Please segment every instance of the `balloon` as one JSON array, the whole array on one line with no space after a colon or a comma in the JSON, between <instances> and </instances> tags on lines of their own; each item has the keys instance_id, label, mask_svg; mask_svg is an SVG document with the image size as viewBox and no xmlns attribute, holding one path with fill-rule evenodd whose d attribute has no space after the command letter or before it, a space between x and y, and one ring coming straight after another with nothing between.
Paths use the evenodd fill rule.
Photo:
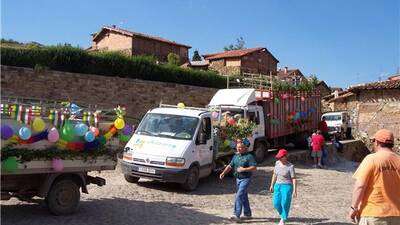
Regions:
<instances>
[{"instance_id":1,"label":"balloon","mask_svg":"<svg viewBox=\"0 0 400 225\"><path fill-rule=\"evenodd\" d=\"M2 125L1 128L1 139L6 140L12 137L14 132L13 133L13 129L8 125Z\"/></svg>"},{"instance_id":2,"label":"balloon","mask_svg":"<svg viewBox=\"0 0 400 225\"><path fill-rule=\"evenodd\" d=\"M233 125L237 122L232 118L229 118L228 121L227 121L229 125Z\"/></svg>"},{"instance_id":3,"label":"balloon","mask_svg":"<svg viewBox=\"0 0 400 225\"><path fill-rule=\"evenodd\" d=\"M90 142L94 141L95 137L95 134L91 131L87 131L84 136L84 137L87 142Z\"/></svg>"},{"instance_id":4,"label":"balloon","mask_svg":"<svg viewBox=\"0 0 400 225\"><path fill-rule=\"evenodd\" d=\"M61 133L61 135L62 139L63 139L68 142L71 141L73 141L74 137L74 128L72 124L69 120L67 120L62 128Z\"/></svg>"},{"instance_id":5,"label":"balloon","mask_svg":"<svg viewBox=\"0 0 400 225\"><path fill-rule=\"evenodd\" d=\"M305 102L303 101L305 101L305 97L303 95L301 98L301 101Z\"/></svg>"},{"instance_id":6,"label":"balloon","mask_svg":"<svg viewBox=\"0 0 400 225\"><path fill-rule=\"evenodd\" d=\"M229 146L230 145L230 141L229 140L225 140L223 143L224 146Z\"/></svg>"},{"instance_id":7,"label":"balloon","mask_svg":"<svg viewBox=\"0 0 400 225\"><path fill-rule=\"evenodd\" d=\"M233 149L237 148L236 147L236 143L234 141L230 141L229 146Z\"/></svg>"},{"instance_id":8,"label":"balloon","mask_svg":"<svg viewBox=\"0 0 400 225\"><path fill-rule=\"evenodd\" d=\"M114 124L115 128L119 129L119 130L124 128L125 124L124 120L121 118L117 118L114 122Z\"/></svg>"},{"instance_id":9,"label":"balloon","mask_svg":"<svg viewBox=\"0 0 400 225\"><path fill-rule=\"evenodd\" d=\"M38 117L35 117L34 121L33 119L32 127L34 131L39 132L43 131L46 127L46 125L42 118Z\"/></svg>"},{"instance_id":10,"label":"balloon","mask_svg":"<svg viewBox=\"0 0 400 225\"><path fill-rule=\"evenodd\" d=\"M279 98L275 98L274 101L275 104L279 104L280 103L280 99Z\"/></svg>"},{"instance_id":11,"label":"balloon","mask_svg":"<svg viewBox=\"0 0 400 225\"><path fill-rule=\"evenodd\" d=\"M80 124L75 125L74 130L75 135L78 136L84 136L88 130L88 126L87 125L83 123L78 123Z\"/></svg>"},{"instance_id":12,"label":"balloon","mask_svg":"<svg viewBox=\"0 0 400 225\"><path fill-rule=\"evenodd\" d=\"M51 128L48 134L48 138L47 136L48 141L53 143L57 142L59 138L59 134L58 130L54 127L52 128Z\"/></svg>"},{"instance_id":13,"label":"balloon","mask_svg":"<svg viewBox=\"0 0 400 225\"><path fill-rule=\"evenodd\" d=\"M178 103L177 106L179 109L184 109L185 108L185 104L181 102L182 103Z\"/></svg>"},{"instance_id":14,"label":"balloon","mask_svg":"<svg viewBox=\"0 0 400 225\"><path fill-rule=\"evenodd\" d=\"M124 127L122 133L124 134L122 135L128 136L126 135L131 135L133 131L133 130L132 126L128 125L124 125L126 126Z\"/></svg>"},{"instance_id":15,"label":"balloon","mask_svg":"<svg viewBox=\"0 0 400 225\"><path fill-rule=\"evenodd\" d=\"M217 119L219 115L219 113L215 111L213 112L212 113L212 118Z\"/></svg>"},{"instance_id":16,"label":"balloon","mask_svg":"<svg viewBox=\"0 0 400 225\"><path fill-rule=\"evenodd\" d=\"M12 157L9 157L5 160L2 162L2 169L6 171L11 173L16 171L18 169L18 165L17 158L14 156L10 156Z\"/></svg>"},{"instance_id":17,"label":"balloon","mask_svg":"<svg viewBox=\"0 0 400 225\"><path fill-rule=\"evenodd\" d=\"M130 138L130 136L124 135L120 135L119 138L119 140L124 142L128 142Z\"/></svg>"},{"instance_id":18,"label":"balloon","mask_svg":"<svg viewBox=\"0 0 400 225\"><path fill-rule=\"evenodd\" d=\"M31 130L27 127L21 127L19 131L19 137L23 140L28 140L31 136Z\"/></svg>"},{"instance_id":19,"label":"balloon","mask_svg":"<svg viewBox=\"0 0 400 225\"><path fill-rule=\"evenodd\" d=\"M52 169L53 167L54 171L59 172L63 171L64 167L62 159L57 158L53 158L52 163Z\"/></svg>"},{"instance_id":20,"label":"balloon","mask_svg":"<svg viewBox=\"0 0 400 225\"><path fill-rule=\"evenodd\" d=\"M91 131L95 134L96 138L99 134L99 129L95 127L92 126L88 129Z\"/></svg>"},{"instance_id":21,"label":"balloon","mask_svg":"<svg viewBox=\"0 0 400 225\"><path fill-rule=\"evenodd\" d=\"M102 145L106 144L106 138L103 136L102 136L98 138L100 144Z\"/></svg>"},{"instance_id":22,"label":"balloon","mask_svg":"<svg viewBox=\"0 0 400 225\"><path fill-rule=\"evenodd\" d=\"M248 147L250 146L250 141L246 138L243 140L243 144Z\"/></svg>"}]
</instances>

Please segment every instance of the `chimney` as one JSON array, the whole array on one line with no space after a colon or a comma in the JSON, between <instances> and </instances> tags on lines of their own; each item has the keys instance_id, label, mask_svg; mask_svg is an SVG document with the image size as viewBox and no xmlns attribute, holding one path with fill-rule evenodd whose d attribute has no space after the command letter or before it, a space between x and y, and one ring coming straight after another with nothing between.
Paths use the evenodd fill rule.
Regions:
<instances>
[{"instance_id":1,"label":"chimney","mask_svg":"<svg viewBox=\"0 0 400 225\"><path fill-rule=\"evenodd\" d=\"M112 28L116 28L116 25L112 25Z\"/></svg>"},{"instance_id":2,"label":"chimney","mask_svg":"<svg viewBox=\"0 0 400 225\"><path fill-rule=\"evenodd\" d=\"M334 92L334 98L338 98L339 96L339 92L340 91L336 90Z\"/></svg>"},{"instance_id":3,"label":"chimney","mask_svg":"<svg viewBox=\"0 0 400 225\"><path fill-rule=\"evenodd\" d=\"M288 67L284 67L284 73L287 74L288 72Z\"/></svg>"}]
</instances>

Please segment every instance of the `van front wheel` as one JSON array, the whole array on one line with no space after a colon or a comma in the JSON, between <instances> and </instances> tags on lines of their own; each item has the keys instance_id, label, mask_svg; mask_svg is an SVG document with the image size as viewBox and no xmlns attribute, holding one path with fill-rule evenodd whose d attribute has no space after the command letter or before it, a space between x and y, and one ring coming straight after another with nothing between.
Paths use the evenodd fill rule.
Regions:
<instances>
[{"instance_id":1,"label":"van front wheel","mask_svg":"<svg viewBox=\"0 0 400 225\"><path fill-rule=\"evenodd\" d=\"M256 143L254 151L255 159L257 163L262 163L264 160L266 152L266 144L265 146L264 142L259 142L257 143Z\"/></svg>"},{"instance_id":2,"label":"van front wheel","mask_svg":"<svg viewBox=\"0 0 400 225\"><path fill-rule=\"evenodd\" d=\"M187 191L192 191L196 189L199 181L199 169L197 166L193 166L189 169L188 174L185 183L181 184L182 188Z\"/></svg>"}]
</instances>

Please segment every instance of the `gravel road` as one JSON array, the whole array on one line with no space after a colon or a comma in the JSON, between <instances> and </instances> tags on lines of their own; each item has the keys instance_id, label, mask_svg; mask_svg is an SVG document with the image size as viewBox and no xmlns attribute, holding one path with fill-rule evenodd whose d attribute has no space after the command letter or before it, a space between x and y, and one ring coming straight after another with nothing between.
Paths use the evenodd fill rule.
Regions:
<instances>
[{"instance_id":1,"label":"gravel road","mask_svg":"<svg viewBox=\"0 0 400 225\"><path fill-rule=\"evenodd\" d=\"M116 171L103 172L99 175L107 179L107 185L102 187L89 186L89 194L83 194L78 212L72 215L60 217L50 215L43 205L20 202L15 199L1 202L1 222L6 225L123 225L146 224L150 225L231 224L228 218L232 213L235 190L233 178L229 177L220 182L215 175L201 180L199 188L195 192L188 193L181 190L178 185L160 183L142 179L139 184L126 183L118 167ZM343 161L328 169L313 169L307 165L295 165L299 181L299 197L293 201L289 224L340 225L352 224L345 218L350 203L352 180L351 175L355 168L355 163ZM264 163L253 176L253 180L249 192L249 196L254 218L244 223L249 224L277 224L279 219L272 205L271 194L264 191L269 185L272 168L271 163Z\"/></svg>"}]
</instances>

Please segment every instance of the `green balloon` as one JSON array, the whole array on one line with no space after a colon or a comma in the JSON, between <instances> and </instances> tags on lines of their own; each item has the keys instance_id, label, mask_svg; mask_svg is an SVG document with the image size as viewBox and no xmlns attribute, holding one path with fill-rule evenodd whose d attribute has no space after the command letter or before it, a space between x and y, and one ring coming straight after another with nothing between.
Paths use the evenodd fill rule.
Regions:
<instances>
[{"instance_id":1,"label":"green balloon","mask_svg":"<svg viewBox=\"0 0 400 225\"><path fill-rule=\"evenodd\" d=\"M15 156L10 156L12 157L9 157L5 160L2 162L2 169L6 171L11 173L16 171L18 168L18 164L17 160Z\"/></svg>"},{"instance_id":2,"label":"green balloon","mask_svg":"<svg viewBox=\"0 0 400 225\"><path fill-rule=\"evenodd\" d=\"M73 141L75 136L74 132L74 128L72 124L69 120L67 120L62 128L61 136L63 140L69 142Z\"/></svg>"},{"instance_id":3,"label":"green balloon","mask_svg":"<svg viewBox=\"0 0 400 225\"><path fill-rule=\"evenodd\" d=\"M130 140L130 136L128 135L120 135L119 138L120 141L124 142L128 142Z\"/></svg>"},{"instance_id":4,"label":"green balloon","mask_svg":"<svg viewBox=\"0 0 400 225\"><path fill-rule=\"evenodd\" d=\"M106 138L103 136L99 137L98 139L101 145L105 145L106 143Z\"/></svg>"}]
</instances>

